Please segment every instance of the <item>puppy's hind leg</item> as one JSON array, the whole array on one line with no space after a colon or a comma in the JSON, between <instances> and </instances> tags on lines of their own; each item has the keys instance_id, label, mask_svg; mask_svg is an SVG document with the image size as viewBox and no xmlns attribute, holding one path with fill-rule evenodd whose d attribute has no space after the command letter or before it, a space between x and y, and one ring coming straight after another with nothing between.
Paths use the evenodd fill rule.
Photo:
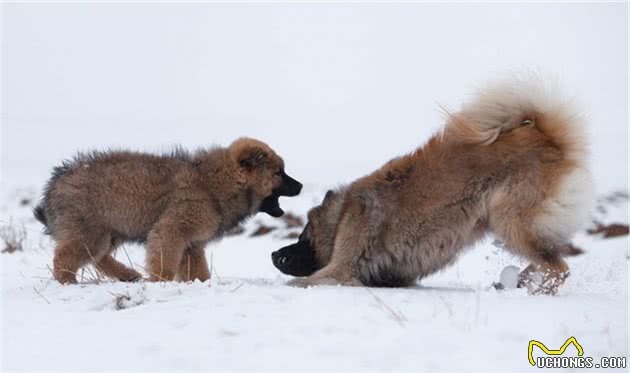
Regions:
<instances>
[{"instance_id":1,"label":"puppy's hind leg","mask_svg":"<svg viewBox=\"0 0 630 373\"><path fill-rule=\"evenodd\" d=\"M125 282L132 282L140 280L142 278L141 274L133 269L129 268L115 259L111 253L121 245L122 241L115 239L111 240L110 248L106 254L98 261L96 266L97 270L107 276Z\"/></svg>"},{"instance_id":2,"label":"puppy's hind leg","mask_svg":"<svg viewBox=\"0 0 630 373\"><path fill-rule=\"evenodd\" d=\"M143 277L141 274L133 269L129 268L115 259L113 257L111 254L107 254L99 261L97 266L98 270L109 277L117 279L121 281L128 282L134 282L139 280Z\"/></svg>"},{"instance_id":3,"label":"puppy's hind leg","mask_svg":"<svg viewBox=\"0 0 630 373\"><path fill-rule=\"evenodd\" d=\"M58 239L53 260L53 275L56 280L63 284L77 284L76 272L89 261L89 256L82 250L80 250L81 242L74 240Z\"/></svg>"},{"instance_id":4,"label":"puppy's hind leg","mask_svg":"<svg viewBox=\"0 0 630 373\"><path fill-rule=\"evenodd\" d=\"M110 236L104 231L100 229L80 229L80 227L73 226L71 229L64 229L58 238L53 261L53 275L56 280L63 284L72 283L77 283L76 278L76 272L83 266L91 262L98 263L99 259L107 252Z\"/></svg>"}]
</instances>

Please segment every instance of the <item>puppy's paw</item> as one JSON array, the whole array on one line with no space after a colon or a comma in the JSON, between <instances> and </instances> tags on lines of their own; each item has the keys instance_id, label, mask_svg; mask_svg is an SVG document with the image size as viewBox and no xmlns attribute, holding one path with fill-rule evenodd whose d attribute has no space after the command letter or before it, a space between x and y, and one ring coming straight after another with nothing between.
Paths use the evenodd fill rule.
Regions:
<instances>
[{"instance_id":1,"label":"puppy's paw","mask_svg":"<svg viewBox=\"0 0 630 373\"><path fill-rule=\"evenodd\" d=\"M123 282L137 282L141 280L142 279L142 275L138 272L134 270L130 269L130 270L126 271L118 277L119 280Z\"/></svg>"},{"instance_id":2,"label":"puppy's paw","mask_svg":"<svg viewBox=\"0 0 630 373\"><path fill-rule=\"evenodd\" d=\"M59 270L55 270L54 273L54 277L57 281L63 285L74 284L78 284L75 273L69 271Z\"/></svg>"}]
</instances>

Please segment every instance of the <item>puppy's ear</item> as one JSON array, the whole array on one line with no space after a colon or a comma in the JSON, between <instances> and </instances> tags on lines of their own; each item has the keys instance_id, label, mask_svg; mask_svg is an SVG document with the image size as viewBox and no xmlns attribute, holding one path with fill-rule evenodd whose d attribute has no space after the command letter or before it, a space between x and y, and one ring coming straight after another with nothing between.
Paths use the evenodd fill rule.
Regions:
<instances>
[{"instance_id":1,"label":"puppy's ear","mask_svg":"<svg viewBox=\"0 0 630 373\"><path fill-rule=\"evenodd\" d=\"M322 203L324 203L330 200L334 195L335 194L333 190L328 190L325 195L324 199Z\"/></svg>"},{"instance_id":2,"label":"puppy's ear","mask_svg":"<svg viewBox=\"0 0 630 373\"><path fill-rule=\"evenodd\" d=\"M261 165L265 162L267 156L266 152L262 149L255 146L245 148L237 155L237 160L240 166L247 169L253 169Z\"/></svg>"}]
</instances>

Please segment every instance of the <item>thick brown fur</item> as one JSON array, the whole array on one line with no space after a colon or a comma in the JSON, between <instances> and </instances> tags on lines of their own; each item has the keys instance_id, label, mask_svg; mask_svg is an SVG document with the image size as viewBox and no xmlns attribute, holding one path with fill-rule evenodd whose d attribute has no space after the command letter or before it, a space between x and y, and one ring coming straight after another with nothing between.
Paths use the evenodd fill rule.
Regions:
<instances>
[{"instance_id":1,"label":"thick brown fur","mask_svg":"<svg viewBox=\"0 0 630 373\"><path fill-rule=\"evenodd\" d=\"M253 139L242 138L232 143L229 147L200 150L193 154L180 150L164 156L122 151L96 153L78 156L55 170L45 192L42 204L35 209L35 216L43 223L56 242L54 261L54 278L63 283L76 283L76 270L89 263L93 263L97 269L106 275L125 281L141 279L141 274L115 260L111 253L126 241L146 242L147 258L146 268L152 281L180 279L205 281L210 278L203 248L207 242L220 238L223 233L258 211L261 204L283 182L284 162L267 144Z\"/></svg>"},{"instance_id":2,"label":"thick brown fur","mask_svg":"<svg viewBox=\"0 0 630 373\"><path fill-rule=\"evenodd\" d=\"M307 277L294 280L295 284L306 286L333 283L375 286L406 286L451 264L463 250L490 232L503 241L510 252L531 261L532 265L522 274L521 283L529 286L532 293L555 293L568 274L568 267L562 256L578 254L567 246L572 235L589 217L591 201L591 179L585 167L586 147L582 124L569 106L541 81L535 79L502 82L481 92L473 102L464 106L460 112L449 115L445 129L411 154L392 160L371 174L327 195L322 204L308 212L309 223L298 244L313 247L317 271ZM281 264L291 259L291 246L274 253L274 264L287 273ZM543 276L537 284L529 284L532 272L539 272Z\"/></svg>"}]
</instances>

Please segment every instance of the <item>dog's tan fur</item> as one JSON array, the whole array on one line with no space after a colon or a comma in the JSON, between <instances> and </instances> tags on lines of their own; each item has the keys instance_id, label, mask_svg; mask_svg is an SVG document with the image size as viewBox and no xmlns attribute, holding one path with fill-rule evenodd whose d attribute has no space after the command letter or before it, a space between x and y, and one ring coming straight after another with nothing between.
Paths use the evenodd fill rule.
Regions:
<instances>
[{"instance_id":1,"label":"dog's tan fur","mask_svg":"<svg viewBox=\"0 0 630 373\"><path fill-rule=\"evenodd\" d=\"M309 224L305 235L314 249L320 269L310 276L293 281L299 285L338 283L377 286L405 286L452 263L461 251L491 231L509 251L530 261L532 265L523 274L521 280L525 284L532 272L542 272L542 281L529 290L533 292L555 293L568 274L568 267L562 256L580 253L568 245L571 236L589 216L591 201L591 179L585 165L586 147L583 125L567 103L558 97L553 89L535 78L505 82L486 88L472 103L465 105L460 112L449 115L445 129L413 153L393 160L374 172L335 192L329 193L322 204L309 212Z\"/></svg>"},{"instance_id":2,"label":"dog's tan fur","mask_svg":"<svg viewBox=\"0 0 630 373\"><path fill-rule=\"evenodd\" d=\"M182 151L166 156L127 152L109 152L80 156L56 170L48 186L40 211L36 211L56 242L54 261L54 278L63 283L76 283L76 271L87 263L95 263L96 268L108 276L127 281L139 279L142 275L117 261L110 254L125 241L147 242L147 269L151 280L207 280L209 275L203 247L209 241L215 239L244 219L256 213L262 200L270 195L282 180L277 171L284 169L284 162L268 145L256 140L243 138L235 141L229 147L198 151L192 155Z\"/></svg>"}]
</instances>

